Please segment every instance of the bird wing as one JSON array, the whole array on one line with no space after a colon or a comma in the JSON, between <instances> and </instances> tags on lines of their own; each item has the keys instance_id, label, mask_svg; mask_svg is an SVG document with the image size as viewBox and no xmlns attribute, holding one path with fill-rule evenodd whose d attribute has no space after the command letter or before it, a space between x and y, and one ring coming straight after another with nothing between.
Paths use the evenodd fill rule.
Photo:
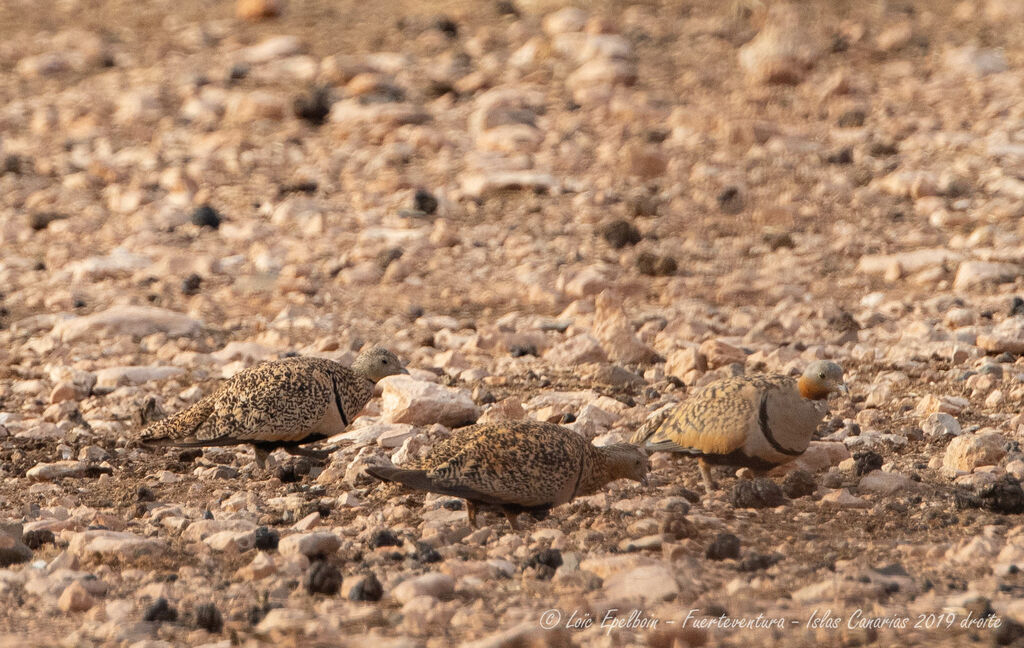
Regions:
<instances>
[{"instance_id":1,"label":"bird wing","mask_svg":"<svg viewBox=\"0 0 1024 648\"><path fill-rule=\"evenodd\" d=\"M554 425L537 427L505 422L497 425L480 425L476 431L476 435L448 460L427 473L430 478L444 487L468 489L483 496L482 501L520 505L529 507L553 504L576 483L581 479L584 440L577 434Z\"/></svg>"},{"instance_id":2,"label":"bird wing","mask_svg":"<svg viewBox=\"0 0 1024 648\"><path fill-rule=\"evenodd\" d=\"M299 443L308 435L310 430L323 416L332 401L332 385L330 377L323 368L305 358L295 358L287 361L262 364L238 373L219 393L215 401L212 414L195 434L196 440L212 444L218 441Z\"/></svg>"},{"instance_id":3,"label":"bird wing","mask_svg":"<svg viewBox=\"0 0 1024 648\"><path fill-rule=\"evenodd\" d=\"M710 384L678 407L646 440L644 447L650 451L665 451L698 454L729 454L741 448L745 443L751 424L757 417L760 398L767 387L764 380L745 377L723 379Z\"/></svg>"}]
</instances>

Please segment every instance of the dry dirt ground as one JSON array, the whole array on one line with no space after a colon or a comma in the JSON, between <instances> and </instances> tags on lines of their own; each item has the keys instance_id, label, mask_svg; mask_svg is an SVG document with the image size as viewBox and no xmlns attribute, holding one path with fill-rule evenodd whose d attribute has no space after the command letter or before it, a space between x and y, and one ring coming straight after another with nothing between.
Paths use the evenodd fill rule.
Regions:
<instances>
[{"instance_id":1,"label":"dry dirt ground","mask_svg":"<svg viewBox=\"0 0 1024 648\"><path fill-rule=\"evenodd\" d=\"M850 2L581 1L574 12L559 0L444 2L290 0L276 19L241 21L228 1L5 0L0 12L0 512L21 527L30 558L9 526L0 537L0 622L6 645L610 646L1024 645L1024 491L1024 418L1024 242L1024 6L1019 0ZM735 497L738 479L722 469L720 493L704 498L694 463L656 456L650 487L622 481L512 532L497 515L472 530L458 501L404 494L384 499L359 470L370 454L408 460L467 419L527 416L562 422L602 444L626 439L653 413L716 378L743 371L792 373L818 357L842 363L852 394L834 400L810 457L769 477L792 497L761 509ZM451 418L375 398L324 465L280 455L268 474L255 469L248 448L151 452L130 442L148 420L186 407L242 368L297 352L348 361L368 341L391 347L440 400L471 412ZM689 612L702 619L785 617L785 629L683 628ZM601 628L610 608L660 621L656 627ZM316 531L326 550L296 550L285 538ZM858 628L857 619L904 619L907 627ZM793 467L813 474L807 492L794 491Z\"/></svg>"}]
</instances>

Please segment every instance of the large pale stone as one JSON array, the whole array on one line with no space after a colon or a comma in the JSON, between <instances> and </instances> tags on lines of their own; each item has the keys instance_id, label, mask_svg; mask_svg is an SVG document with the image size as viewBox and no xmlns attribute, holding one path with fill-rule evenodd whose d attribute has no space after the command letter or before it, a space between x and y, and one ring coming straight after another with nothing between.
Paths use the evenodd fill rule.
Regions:
<instances>
[{"instance_id":1,"label":"large pale stone","mask_svg":"<svg viewBox=\"0 0 1024 648\"><path fill-rule=\"evenodd\" d=\"M390 376L380 382L383 388L382 405L382 417L385 421L393 423L406 423L414 425L427 425L438 423L451 428L474 423L480 414L480 410L466 390L448 388L434 383L422 381L406 376Z\"/></svg>"},{"instance_id":2,"label":"large pale stone","mask_svg":"<svg viewBox=\"0 0 1024 648\"><path fill-rule=\"evenodd\" d=\"M102 339L108 336L119 335L129 335L140 338L157 333L163 333L170 337L192 336L199 333L201 326L200 322L184 314L156 307L127 305L112 307L104 311L63 321L57 324L53 330L53 335L65 343L90 338Z\"/></svg>"}]
</instances>

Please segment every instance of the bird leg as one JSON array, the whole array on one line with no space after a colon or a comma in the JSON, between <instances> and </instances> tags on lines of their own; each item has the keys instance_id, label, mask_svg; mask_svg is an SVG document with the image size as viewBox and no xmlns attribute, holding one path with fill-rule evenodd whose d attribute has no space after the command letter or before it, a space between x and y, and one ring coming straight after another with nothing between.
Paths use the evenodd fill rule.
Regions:
<instances>
[{"instance_id":1,"label":"bird leg","mask_svg":"<svg viewBox=\"0 0 1024 648\"><path fill-rule=\"evenodd\" d=\"M713 491L717 489L717 485L711 474L711 467L703 458L699 458L698 462L702 479L706 494L711 497Z\"/></svg>"},{"instance_id":2,"label":"bird leg","mask_svg":"<svg viewBox=\"0 0 1024 648\"><path fill-rule=\"evenodd\" d=\"M517 523L518 514L511 512L507 510L504 510L504 514L510 525L513 531L518 531L521 529Z\"/></svg>"},{"instance_id":3,"label":"bird leg","mask_svg":"<svg viewBox=\"0 0 1024 648\"><path fill-rule=\"evenodd\" d=\"M479 528L476 515L477 513L477 508L475 503L466 499L466 507L468 519L473 528Z\"/></svg>"},{"instance_id":4,"label":"bird leg","mask_svg":"<svg viewBox=\"0 0 1024 648\"><path fill-rule=\"evenodd\" d=\"M260 469L266 470L267 466L267 461L269 457L269 452L262 448L258 447L254 447L255 458L255 462Z\"/></svg>"}]
</instances>

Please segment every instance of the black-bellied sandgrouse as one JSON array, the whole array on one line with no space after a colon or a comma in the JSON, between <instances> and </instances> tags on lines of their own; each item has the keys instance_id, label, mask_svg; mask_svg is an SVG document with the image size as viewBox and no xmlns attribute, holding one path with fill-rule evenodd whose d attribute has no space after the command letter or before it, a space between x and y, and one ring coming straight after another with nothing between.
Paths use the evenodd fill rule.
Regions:
<instances>
[{"instance_id":1,"label":"black-bellied sandgrouse","mask_svg":"<svg viewBox=\"0 0 1024 648\"><path fill-rule=\"evenodd\" d=\"M220 389L172 417L156 422L141 433L139 440L143 445L188 447L223 446L250 444L254 446L258 466L265 467L268 453L280 447L292 454L321 457L326 454L298 447L321 440L344 430L372 397L375 383L386 376L408 373L394 354L382 347L376 346L360 353L350 368L328 359L311 357L295 357L264 363L240 372L225 383Z\"/></svg>"},{"instance_id":2,"label":"black-bellied sandgrouse","mask_svg":"<svg viewBox=\"0 0 1024 648\"><path fill-rule=\"evenodd\" d=\"M470 426L457 431L453 437L437 445L424 462L425 469L403 469L392 466L367 466L366 473L383 481L398 482L412 488L466 499L469 521L475 528L477 507L500 509L504 513L513 529L518 529L516 518L522 512L543 513L552 507L566 503L578 496L592 494L611 481L626 478L645 483L650 461L642 450L630 444L618 444L596 447L574 431L555 424L532 421L506 421Z\"/></svg>"},{"instance_id":3,"label":"black-bellied sandgrouse","mask_svg":"<svg viewBox=\"0 0 1024 648\"><path fill-rule=\"evenodd\" d=\"M651 452L665 451L687 454L698 457L705 490L710 494L715 487L709 465L743 466L762 471L785 463L803 454L827 410L827 398L834 391L846 392L842 368L832 361L816 361L809 365L798 379L781 375L737 376L712 382L667 414L663 419L638 430L631 441Z\"/></svg>"}]
</instances>

